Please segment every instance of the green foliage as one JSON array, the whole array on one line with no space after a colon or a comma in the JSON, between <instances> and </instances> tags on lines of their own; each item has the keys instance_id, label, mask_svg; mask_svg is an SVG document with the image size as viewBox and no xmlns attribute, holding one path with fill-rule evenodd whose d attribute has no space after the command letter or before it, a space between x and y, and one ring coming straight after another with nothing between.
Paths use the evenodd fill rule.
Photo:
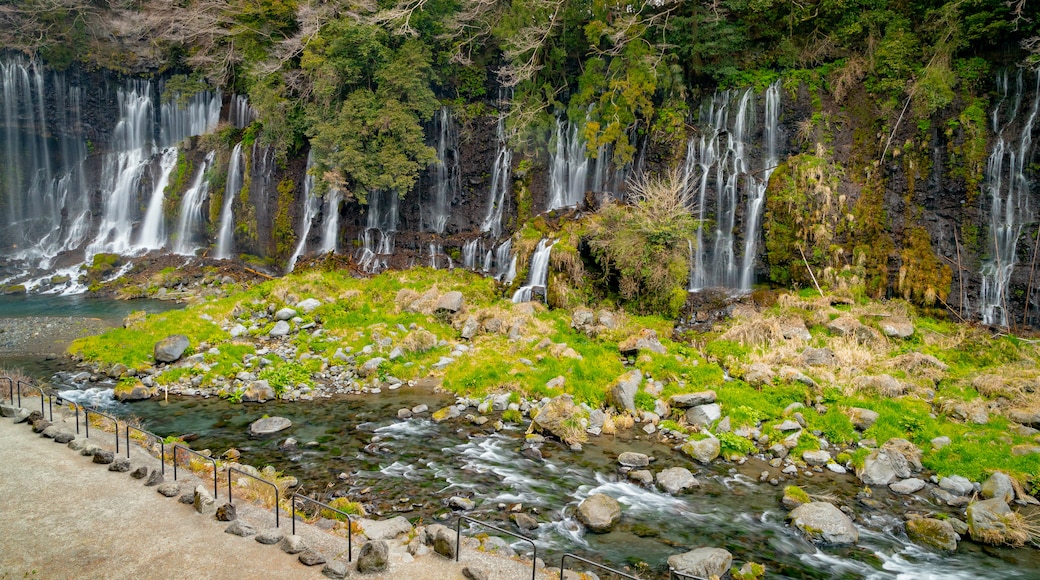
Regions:
<instances>
[{"instance_id":1,"label":"green foliage","mask_svg":"<svg viewBox=\"0 0 1040 580\"><path fill-rule=\"evenodd\" d=\"M634 397L635 407L640 410L649 412L653 412L655 408L655 397L652 395L644 391L638 391Z\"/></svg>"},{"instance_id":2,"label":"green foliage","mask_svg":"<svg viewBox=\"0 0 1040 580\"><path fill-rule=\"evenodd\" d=\"M905 233L904 247L901 253L902 265L899 272L897 288L902 294L904 299L927 306L933 305L937 299L945 302L952 283L952 271L949 266L941 262L931 248L930 237L926 229L920 226L915 226L907 229Z\"/></svg>"},{"instance_id":3,"label":"green foliage","mask_svg":"<svg viewBox=\"0 0 1040 580\"><path fill-rule=\"evenodd\" d=\"M850 419L840 410L832 404L824 414L804 413L811 428L815 430L819 430L824 438L831 443L846 444L858 441L858 435Z\"/></svg>"},{"instance_id":4,"label":"green foliage","mask_svg":"<svg viewBox=\"0 0 1040 580\"><path fill-rule=\"evenodd\" d=\"M257 376L260 379L268 381L269 385L274 391L276 395L280 396L288 390L292 389L301 384L309 386L313 386L313 382L311 378L311 372L301 364L294 362L285 362L271 365L260 370Z\"/></svg>"},{"instance_id":5,"label":"green foliage","mask_svg":"<svg viewBox=\"0 0 1040 580\"><path fill-rule=\"evenodd\" d=\"M508 409L502 412L502 420L507 423L520 424L523 422L523 414L518 410L514 410Z\"/></svg>"},{"instance_id":6,"label":"green foliage","mask_svg":"<svg viewBox=\"0 0 1040 580\"><path fill-rule=\"evenodd\" d=\"M295 182L288 178L281 181L277 186L278 198L277 212L275 216L273 234L276 247L276 254L280 256L287 256L291 253L296 242L296 236L290 213L295 197Z\"/></svg>"},{"instance_id":7,"label":"green foliage","mask_svg":"<svg viewBox=\"0 0 1040 580\"><path fill-rule=\"evenodd\" d=\"M748 439L730 432L719 432L716 435L720 443L721 449L721 455L726 456L733 454L738 454L744 456L754 454L757 450L755 444Z\"/></svg>"},{"instance_id":8,"label":"green foliage","mask_svg":"<svg viewBox=\"0 0 1040 580\"><path fill-rule=\"evenodd\" d=\"M190 337L192 344L221 342L229 338L226 332L213 322L198 317L195 313L188 310L175 310L149 316L145 322L130 329L116 328L101 335L87 337L74 341L69 348L69 352L80 356L89 361L104 361L110 363L121 363L133 368L142 368L153 363L152 356L155 343L172 334L183 334Z\"/></svg>"}]
</instances>

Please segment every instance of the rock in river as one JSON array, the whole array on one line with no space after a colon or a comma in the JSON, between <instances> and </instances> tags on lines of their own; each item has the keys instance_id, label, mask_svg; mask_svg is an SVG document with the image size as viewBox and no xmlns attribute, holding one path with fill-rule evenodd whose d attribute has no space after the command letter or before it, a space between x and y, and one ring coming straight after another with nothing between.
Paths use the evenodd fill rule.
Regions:
<instances>
[{"instance_id":1,"label":"rock in river","mask_svg":"<svg viewBox=\"0 0 1040 580\"><path fill-rule=\"evenodd\" d=\"M732 563L732 554L721 548L701 547L686 553L670 556L667 563L671 569L681 574L701 578L720 577L728 572Z\"/></svg>"},{"instance_id":2,"label":"rock in river","mask_svg":"<svg viewBox=\"0 0 1040 580\"><path fill-rule=\"evenodd\" d=\"M621 519L621 505L613 498L604 494L593 494L579 504L577 511L577 517L591 532L602 533L607 532Z\"/></svg>"},{"instance_id":3,"label":"rock in river","mask_svg":"<svg viewBox=\"0 0 1040 580\"><path fill-rule=\"evenodd\" d=\"M278 432L289 428L292 424L291 420L281 417L264 417L252 423L249 428L250 434L255 436L260 435L265 435Z\"/></svg>"},{"instance_id":4,"label":"rock in river","mask_svg":"<svg viewBox=\"0 0 1040 580\"><path fill-rule=\"evenodd\" d=\"M833 545L855 544L859 538L858 530L846 514L832 504L825 502L810 502L793 509L788 516L794 526L800 529L808 539L814 542L821 542Z\"/></svg>"}]
</instances>

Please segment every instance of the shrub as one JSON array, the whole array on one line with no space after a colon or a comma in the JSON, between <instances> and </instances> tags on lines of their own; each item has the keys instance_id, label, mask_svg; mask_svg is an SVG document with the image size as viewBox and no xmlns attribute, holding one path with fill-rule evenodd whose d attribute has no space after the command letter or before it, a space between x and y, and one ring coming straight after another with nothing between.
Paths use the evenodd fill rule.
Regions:
<instances>
[{"instance_id":1,"label":"shrub","mask_svg":"<svg viewBox=\"0 0 1040 580\"><path fill-rule=\"evenodd\" d=\"M716 435L720 443L722 456L726 456L734 453L742 455L750 455L755 453L757 449L754 443L746 438L740 436L730 432L721 432Z\"/></svg>"}]
</instances>

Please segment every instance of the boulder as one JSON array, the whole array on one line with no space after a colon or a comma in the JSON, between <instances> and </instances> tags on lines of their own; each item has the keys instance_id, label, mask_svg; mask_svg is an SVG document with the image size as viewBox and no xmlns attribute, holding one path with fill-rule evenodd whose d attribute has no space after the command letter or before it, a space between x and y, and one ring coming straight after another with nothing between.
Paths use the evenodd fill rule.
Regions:
<instances>
[{"instance_id":1,"label":"boulder","mask_svg":"<svg viewBox=\"0 0 1040 580\"><path fill-rule=\"evenodd\" d=\"M156 489L157 492L165 497L170 498L178 496L180 492L180 485L174 482L170 482L168 483L164 483L158 486Z\"/></svg>"},{"instance_id":2,"label":"boulder","mask_svg":"<svg viewBox=\"0 0 1040 580\"><path fill-rule=\"evenodd\" d=\"M309 314L319 307L322 303L318 300L314 298L309 298L297 303L296 308L300 311L306 314Z\"/></svg>"},{"instance_id":3,"label":"boulder","mask_svg":"<svg viewBox=\"0 0 1040 580\"><path fill-rule=\"evenodd\" d=\"M472 566L467 566L462 569L463 576L468 580L489 580L489 575L487 571L483 569Z\"/></svg>"},{"instance_id":4,"label":"boulder","mask_svg":"<svg viewBox=\"0 0 1040 580\"><path fill-rule=\"evenodd\" d=\"M1013 421L1018 423L1036 428L1040 428L1040 409L1032 409L1021 408L1017 409L1010 409L1007 413L1008 418Z\"/></svg>"},{"instance_id":5,"label":"boulder","mask_svg":"<svg viewBox=\"0 0 1040 580\"><path fill-rule=\"evenodd\" d=\"M193 504L194 508L198 513L205 514L209 514L215 512L216 508L214 499L208 492L205 486L199 485L195 487L193 494Z\"/></svg>"},{"instance_id":6,"label":"boulder","mask_svg":"<svg viewBox=\"0 0 1040 580\"><path fill-rule=\"evenodd\" d=\"M715 403L717 399L716 392L711 390L701 392L673 395L669 400L669 405L674 408L686 409L702 405Z\"/></svg>"},{"instance_id":7,"label":"boulder","mask_svg":"<svg viewBox=\"0 0 1040 580\"><path fill-rule=\"evenodd\" d=\"M574 404L571 395L565 394L554 398L544 405L532 421L532 425L536 430L550 433L570 445L583 442L587 437L585 428L574 424L574 418L584 416L585 412L582 408Z\"/></svg>"},{"instance_id":8,"label":"boulder","mask_svg":"<svg viewBox=\"0 0 1040 580\"><path fill-rule=\"evenodd\" d=\"M273 328L269 331L268 335L271 337L283 337L289 334L291 328L289 324L285 320L281 320L276 322Z\"/></svg>"},{"instance_id":9,"label":"boulder","mask_svg":"<svg viewBox=\"0 0 1040 580\"><path fill-rule=\"evenodd\" d=\"M367 573L382 572L388 570L389 566L389 546L387 542L383 540L371 540L363 544L358 556L357 567L359 573Z\"/></svg>"},{"instance_id":10,"label":"boulder","mask_svg":"<svg viewBox=\"0 0 1040 580\"><path fill-rule=\"evenodd\" d=\"M863 408L854 407L847 409L847 414L854 427L860 431L864 431L870 428L879 418L879 414L875 411Z\"/></svg>"},{"instance_id":11,"label":"boulder","mask_svg":"<svg viewBox=\"0 0 1040 580\"><path fill-rule=\"evenodd\" d=\"M703 547L681 554L670 556L667 561L670 569L684 575L702 578L722 577L728 572L732 563L732 554L724 549L708 547Z\"/></svg>"},{"instance_id":12,"label":"boulder","mask_svg":"<svg viewBox=\"0 0 1040 580\"><path fill-rule=\"evenodd\" d=\"M827 464L831 461L831 456L829 452L822 450L807 450L802 452L802 458L809 466L823 466Z\"/></svg>"},{"instance_id":13,"label":"boulder","mask_svg":"<svg viewBox=\"0 0 1040 580\"><path fill-rule=\"evenodd\" d=\"M635 482L648 487L654 483L654 476L649 470L643 469L630 471L628 474L629 479Z\"/></svg>"},{"instance_id":14,"label":"boulder","mask_svg":"<svg viewBox=\"0 0 1040 580\"><path fill-rule=\"evenodd\" d=\"M480 323L476 318L471 316L464 323L460 332L461 338L469 340L476 336L480 328Z\"/></svg>"},{"instance_id":15,"label":"boulder","mask_svg":"<svg viewBox=\"0 0 1040 580\"><path fill-rule=\"evenodd\" d=\"M298 559L301 563L307 566L315 566L325 564L327 560L324 555L317 551L312 549L308 549L299 554Z\"/></svg>"},{"instance_id":16,"label":"boulder","mask_svg":"<svg viewBox=\"0 0 1040 580\"><path fill-rule=\"evenodd\" d=\"M459 409L454 405L450 405L441 409L440 409L432 414L432 419L438 423L459 417L460 413Z\"/></svg>"},{"instance_id":17,"label":"boulder","mask_svg":"<svg viewBox=\"0 0 1040 580\"><path fill-rule=\"evenodd\" d=\"M462 293L458 291L450 291L439 297L435 307L435 311L441 311L455 313L462 309L464 304L464 297Z\"/></svg>"},{"instance_id":18,"label":"boulder","mask_svg":"<svg viewBox=\"0 0 1040 580\"><path fill-rule=\"evenodd\" d=\"M335 560L326 563L322 570L323 575L334 580L341 580L347 577L349 571L349 567L347 563L341 560Z\"/></svg>"},{"instance_id":19,"label":"boulder","mask_svg":"<svg viewBox=\"0 0 1040 580\"><path fill-rule=\"evenodd\" d=\"M659 472L656 477L657 485L670 494L677 494L687 489L700 486L700 484L688 469L681 467L673 467Z\"/></svg>"},{"instance_id":20,"label":"boulder","mask_svg":"<svg viewBox=\"0 0 1040 580\"><path fill-rule=\"evenodd\" d=\"M906 495L916 493L925 487L925 483L923 480L916 478L910 478L895 482L889 484L889 489L895 493Z\"/></svg>"},{"instance_id":21,"label":"boulder","mask_svg":"<svg viewBox=\"0 0 1040 580\"><path fill-rule=\"evenodd\" d=\"M97 450L93 455L92 463L107 465L113 463L114 459L114 452L107 450Z\"/></svg>"},{"instance_id":22,"label":"boulder","mask_svg":"<svg viewBox=\"0 0 1040 580\"><path fill-rule=\"evenodd\" d=\"M634 400L635 395L643 378L641 371L637 369L620 376L612 387L609 393L608 401L620 410L636 411Z\"/></svg>"},{"instance_id":23,"label":"boulder","mask_svg":"<svg viewBox=\"0 0 1040 580\"><path fill-rule=\"evenodd\" d=\"M236 520L231 523L225 530L226 533L242 537L254 536L257 532L255 527L247 523Z\"/></svg>"},{"instance_id":24,"label":"boulder","mask_svg":"<svg viewBox=\"0 0 1040 580\"><path fill-rule=\"evenodd\" d=\"M454 531L442 525L435 524L427 527L426 531L427 535L427 542L433 546L435 552L453 561L456 556L456 536Z\"/></svg>"},{"instance_id":25,"label":"boulder","mask_svg":"<svg viewBox=\"0 0 1040 580\"><path fill-rule=\"evenodd\" d=\"M689 440L681 446L681 451L702 464L708 464L718 457L721 451L721 445L719 441L713 437L709 437L701 440Z\"/></svg>"},{"instance_id":26,"label":"boulder","mask_svg":"<svg viewBox=\"0 0 1040 580\"><path fill-rule=\"evenodd\" d=\"M825 502L811 502L799 506L790 512L788 516L794 526L800 529L811 542L833 545L840 545L855 544L859 538L858 530L846 514L832 504Z\"/></svg>"},{"instance_id":27,"label":"boulder","mask_svg":"<svg viewBox=\"0 0 1040 580\"><path fill-rule=\"evenodd\" d=\"M1028 533L1015 524L1019 518L1004 500L999 498L994 498L972 503L967 507L967 517L970 536L973 540L994 545L1023 545L1028 539Z\"/></svg>"},{"instance_id":28,"label":"boulder","mask_svg":"<svg viewBox=\"0 0 1040 580\"><path fill-rule=\"evenodd\" d=\"M250 424L249 431L251 436L262 436L278 432L287 429L293 425L289 419L281 417L266 417L257 420Z\"/></svg>"},{"instance_id":29,"label":"boulder","mask_svg":"<svg viewBox=\"0 0 1040 580\"><path fill-rule=\"evenodd\" d=\"M140 382L138 382L129 388L122 387L120 386L114 389L113 397L120 401L131 401L144 400L150 398L152 395L152 390L145 386Z\"/></svg>"},{"instance_id":30,"label":"boulder","mask_svg":"<svg viewBox=\"0 0 1040 580\"><path fill-rule=\"evenodd\" d=\"M397 516L387 520L378 520L362 519L358 520L359 524L365 536L371 540L388 540L393 539L403 534L411 533L412 527L408 520L402 516Z\"/></svg>"},{"instance_id":31,"label":"boulder","mask_svg":"<svg viewBox=\"0 0 1040 580\"><path fill-rule=\"evenodd\" d=\"M1015 491L1014 484L1009 476L1002 472L996 472L981 485L981 495L987 499L1001 499L1007 503L1013 502L1015 495Z\"/></svg>"},{"instance_id":32,"label":"boulder","mask_svg":"<svg viewBox=\"0 0 1040 580\"><path fill-rule=\"evenodd\" d=\"M619 464L625 467L644 467L649 465L649 457L645 454L634 452L623 452L619 455L618 460Z\"/></svg>"},{"instance_id":33,"label":"boulder","mask_svg":"<svg viewBox=\"0 0 1040 580\"><path fill-rule=\"evenodd\" d=\"M284 538L283 532L277 528L267 528L269 529L262 530L257 533L254 539L259 543L266 545L272 545L281 542Z\"/></svg>"},{"instance_id":34,"label":"boulder","mask_svg":"<svg viewBox=\"0 0 1040 580\"><path fill-rule=\"evenodd\" d=\"M593 311L586 308L578 308L572 313L571 326L573 329L590 334L593 330L595 323L595 314Z\"/></svg>"},{"instance_id":35,"label":"boulder","mask_svg":"<svg viewBox=\"0 0 1040 580\"><path fill-rule=\"evenodd\" d=\"M801 354L800 360L803 365L810 366L832 366L836 364L836 358L834 352L827 348L820 348L808 347Z\"/></svg>"},{"instance_id":36,"label":"boulder","mask_svg":"<svg viewBox=\"0 0 1040 580\"><path fill-rule=\"evenodd\" d=\"M939 487L952 493L959 496L968 496L974 492L974 487L971 481L961 476L955 476L944 477L940 479L938 483Z\"/></svg>"},{"instance_id":37,"label":"boulder","mask_svg":"<svg viewBox=\"0 0 1040 580\"><path fill-rule=\"evenodd\" d=\"M448 505L451 509L459 511L469 511L475 509L475 501L469 498L458 496L454 496L448 499Z\"/></svg>"},{"instance_id":38,"label":"boulder","mask_svg":"<svg viewBox=\"0 0 1040 580\"><path fill-rule=\"evenodd\" d=\"M260 379L254 382L249 385L242 394L241 399L244 402L253 402L274 400L276 396L273 388L271 388L267 380Z\"/></svg>"},{"instance_id":39,"label":"boulder","mask_svg":"<svg viewBox=\"0 0 1040 580\"><path fill-rule=\"evenodd\" d=\"M915 329L913 324L909 320L900 318L888 319L883 320L879 323L879 327L886 336L904 339L908 338L913 335Z\"/></svg>"},{"instance_id":40,"label":"boulder","mask_svg":"<svg viewBox=\"0 0 1040 580\"><path fill-rule=\"evenodd\" d=\"M960 537L955 531L950 522L933 518L912 518L906 522L906 529L909 539L915 543L931 547L938 550L953 552L957 550L957 543Z\"/></svg>"},{"instance_id":41,"label":"boulder","mask_svg":"<svg viewBox=\"0 0 1040 580\"><path fill-rule=\"evenodd\" d=\"M115 472L126 473L130 471L131 464L130 459L123 457L115 458L113 462L109 466L108 470Z\"/></svg>"},{"instance_id":42,"label":"boulder","mask_svg":"<svg viewBox=\"0 0 1040 580\"><path fill-rule=\"evenodd\" d=\"M513 513L508 517L521 532L530 532L538 529L539 525L536 519L531 515L523 513Z\"/></svg>"},{"instance_id":43,"label":"boulder","mask_svg":"<svg viewBox=\"0 0 1040 580\"><path fill-rule=\"evenodd\" d=\"M380 357L374 357L362 364L359 371L362 376L367 378L377 374L381 365L388 361L384 358Z\"/></svg>"},{"instance_id":44,"label":"boulder","mask_svg":"<svg viewBox=\"0 0 1040 580\"><path fill-rule=\"evenodd\" d=\"M852 383L853 387L859 391L863 391L874 392L884 397L898 397L904 395L907 387L902 383L890 375L885 374L879 375L863 375L853 378Z\"/></svg>"},{"instance_id":45,"label":"boulder","mask_svg":"<svg viewBox=\"0 0 1040 580\"><path fill-rule=\"evenodd\" d=\"M280 542L280 548L285 552L289 554L297 554L303 552L306 548L304 541L300 536L291 534L283 537Z\"/></svg>"},{"instance_id":46,"label":"boulder","mask_svg":"<svg viewBox=\"0 0 1040 580\"><path fill-rule=\"evenodd\" d=\"M603 494L593 494L581 502L577 509L577 518L591 531L597 533L604 533L610 531L621 518L621 506L613 497Z\"/></svg>"},{"instance_id":47,"label":"boulder","mask_svg":"<svg viewBox=\"0 0 1040 580\"><path fill-rule=\"evenodd\" d=\"M771 368L767 364L760 362L753 363L746 371L743 378L745 382L753 386L759 386L772 384L775 376Z\"/></svg>"},{"instance_id":48,"label":"boulder","mask_svg":"<svg viewBox=\"0 0 1040 580\"><path fill-rule=\"evenodd\" d=\"M237 518L237 511L233 503L226 503L217 508L215 516L217 520L226 522L235 521Z\"/></svg>"},{"instance_id":49,"label":"boulder","mask_svg":"<svg viewBox=\"0 0 1040 580\"><path fill-rule=\"evenodd\" d=\"M659 354L666 354L667 350L659 340L655 331L651 329L643 329L637 334L631 336L622 341L619 345L619 350L622 354L627 355L635 354L641 351L647 351Z\"/></svg>"},{"instance_id":50,"label":"boulder","mask_svg":"<svg viewBox=\"0 0 1040 580\"><path fill-rule=\"evenodd\" d=\"M715 403L694 406L686 411L686 421L691 425L696 425L702 427L708 427L721 417L721 408L719 404Z\"/></svg>"},{"instance_id":51,"label":"boulder","mask_svg":"<svg viewBox=\"0 0 1040 580\"><path fill-rule=\"evenodd\" d=\"M154 345L153 354L154 359L158 362L171 363L179 360L189 345L189 339L183 335L171 335L159 341Z\"/></svg>"}]
</instances>

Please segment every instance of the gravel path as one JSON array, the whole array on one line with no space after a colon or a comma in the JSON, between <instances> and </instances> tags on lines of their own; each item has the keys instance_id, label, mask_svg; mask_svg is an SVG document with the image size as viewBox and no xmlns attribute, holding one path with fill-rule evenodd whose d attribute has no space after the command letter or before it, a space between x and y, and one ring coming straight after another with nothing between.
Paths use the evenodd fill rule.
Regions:
<instances>
[{"instance_id":1,"label":"gravel path","mask_svg":"<svg viewBox=\"0 0 1040 580\"><path fill-rule=\"evenodd\" d=\"M124 473L112 472L60 444L34 434L28 426L0 418L0 528L3 532L4 546L0 551L0 578L132 578L136 579L323 578L320 566L308 567L276 547L224 533L227 524L195 512L192 507L167 498ZM464 546L460 564L431 553L413 558L405 550L402 540L391 540L390 573L361 575L352 567L348 577L375 580L454 580L464 578L462 570L467 564L487 571L489 580L530 579L530 563L486 554ZM345 540L300 523L296 531L307 543L330 558L345 553ZM273 526L273 512L236 500L239 517L262 529ZM132 449L133 468L142 465L158 466L158 462L135 445ZM114 446L114 435L93 429L89 440L110 449ZM76 432L71 418L54 417L62 430ZM195 484L181 473L182 492L192 490ZM216 504L226 503L226 491L221 492ZM282 527L288 534L288 517L282 517ZM22 402L30 410L36 398ZM551 577L544 571L539 571L539 579Z\"/></svg>"}]
</instances>

